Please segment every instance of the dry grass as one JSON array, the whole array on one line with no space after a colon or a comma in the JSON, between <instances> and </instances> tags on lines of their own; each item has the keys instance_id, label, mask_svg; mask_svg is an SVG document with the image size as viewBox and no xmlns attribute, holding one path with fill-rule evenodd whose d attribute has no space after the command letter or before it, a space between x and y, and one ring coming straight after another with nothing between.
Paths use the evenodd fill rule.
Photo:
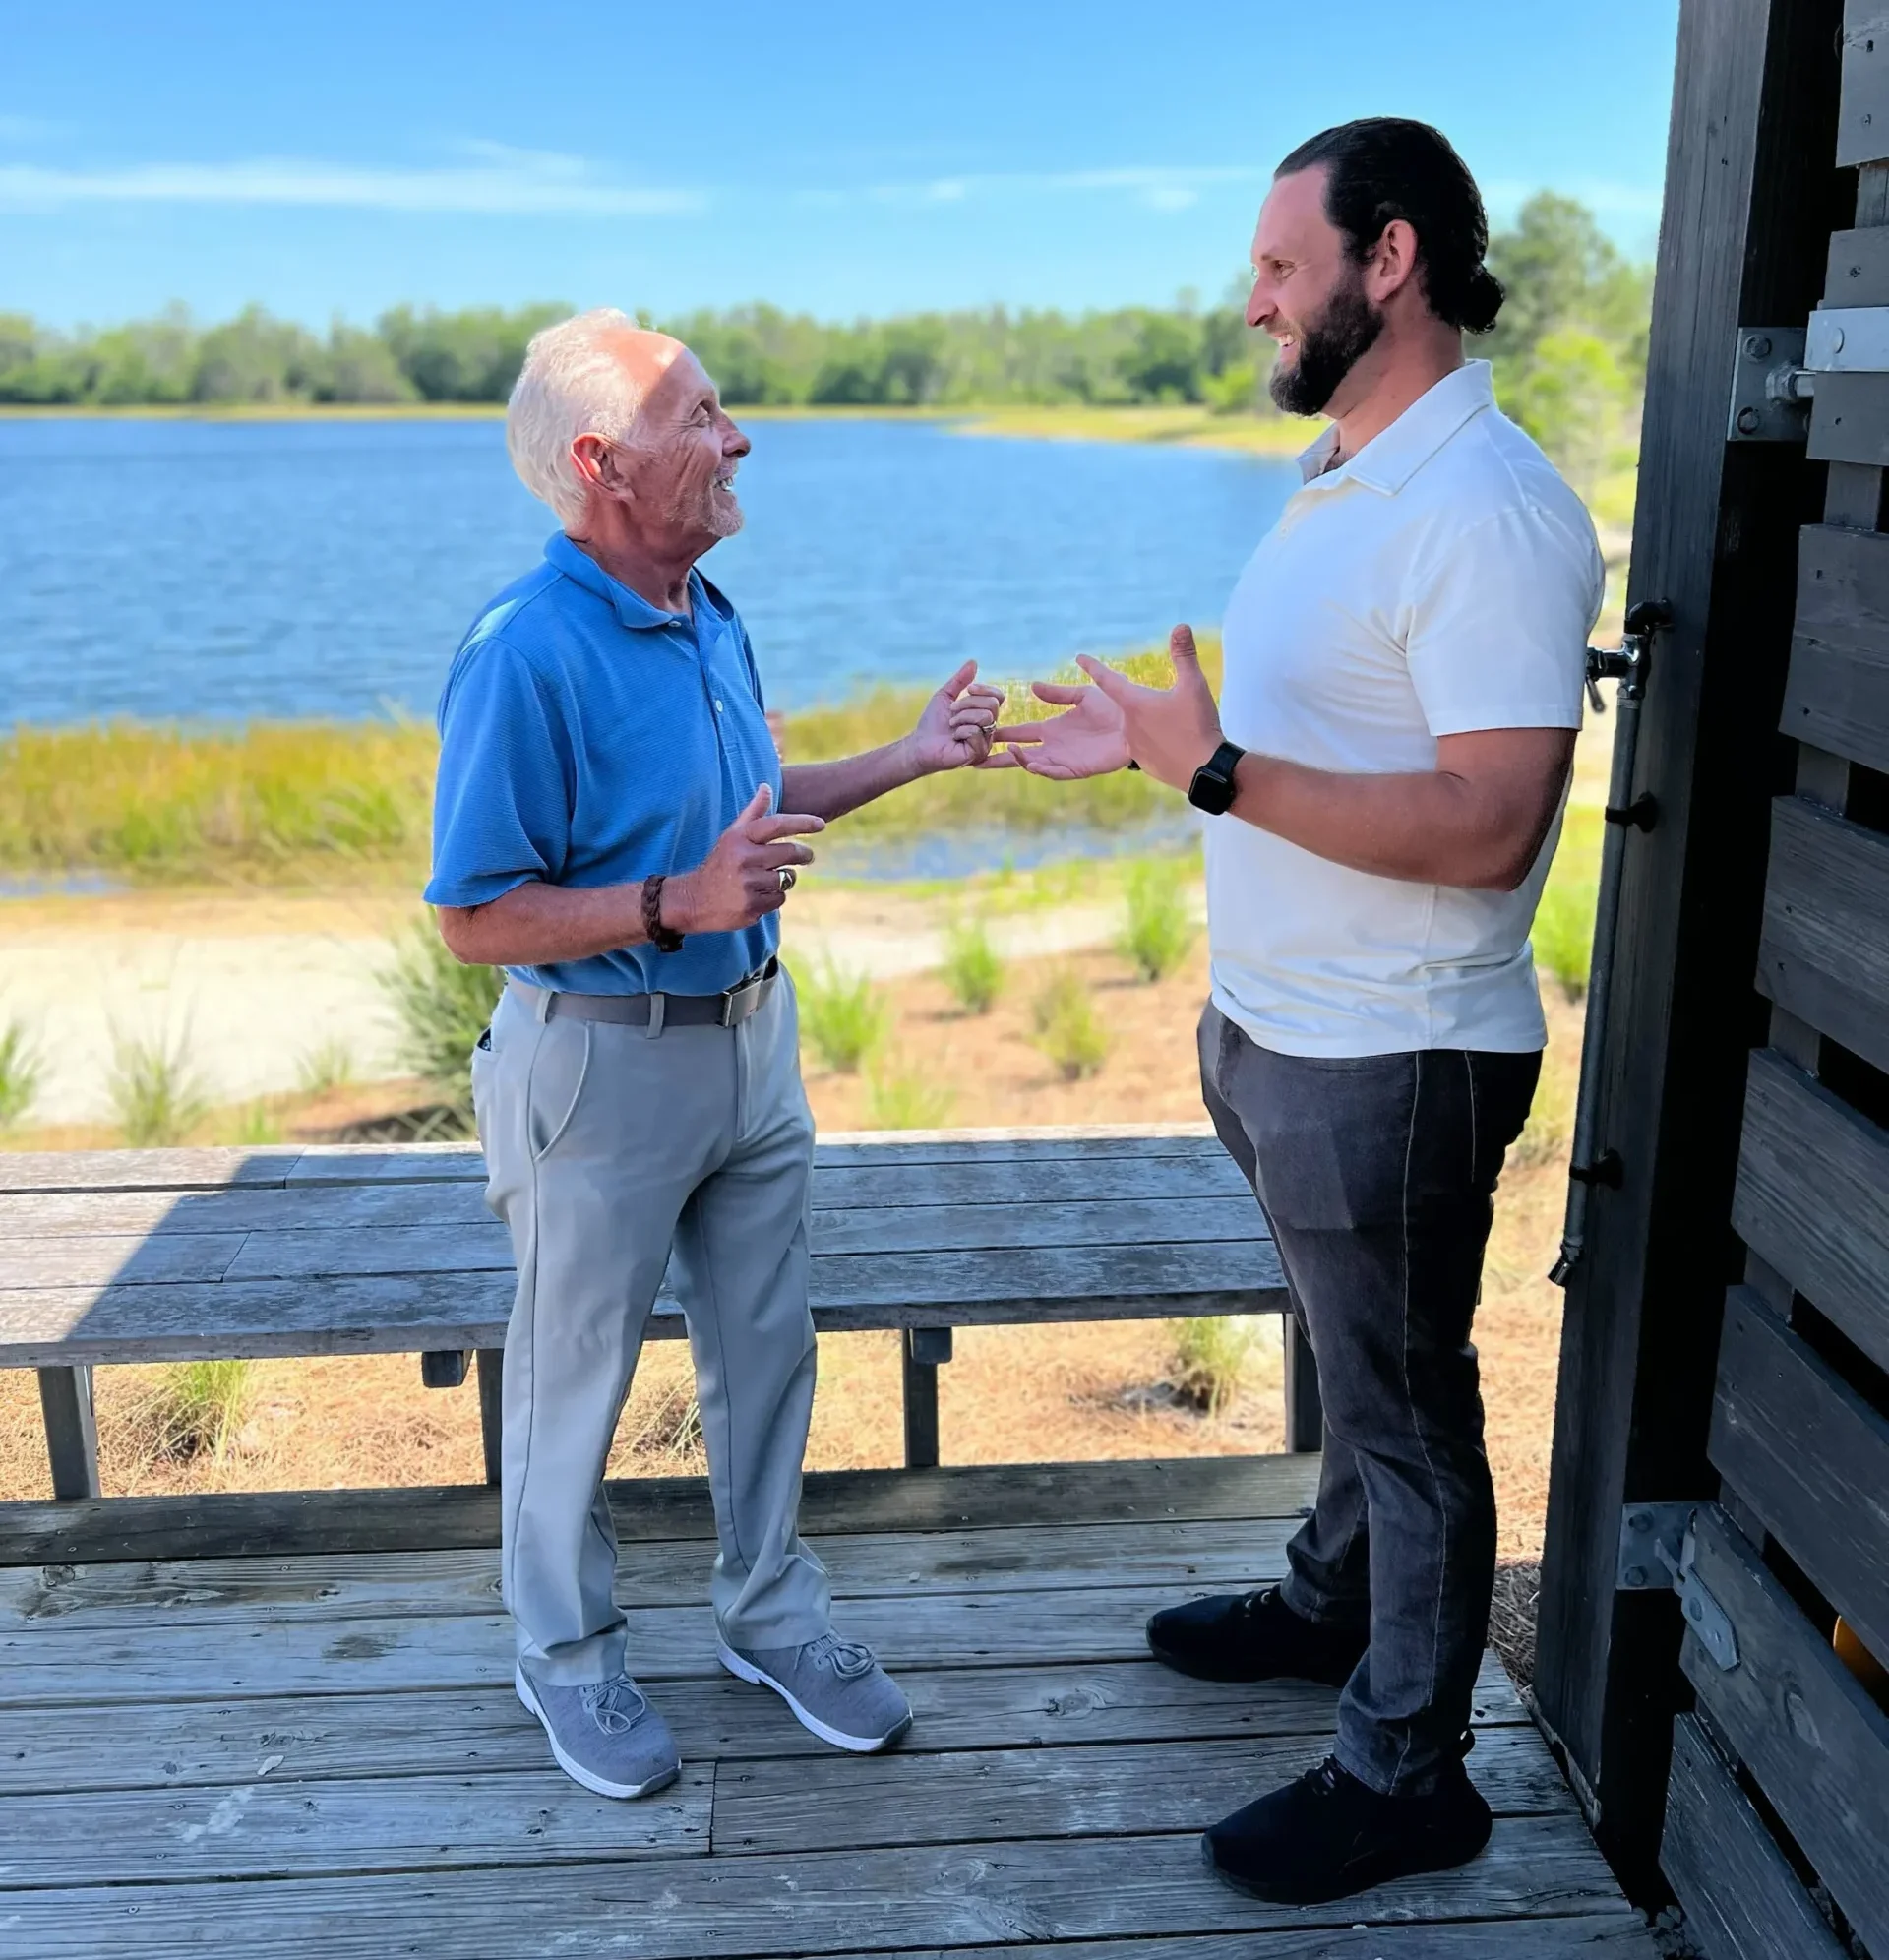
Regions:
<instances>
[{"instance_id":1,"label":"dry grass","mask_svg":"<svg viewBox=\"0 0 1889 1960\"><path fill-rule=\"evenodd\" d=\"M941 1378L942 1450L947 1463L1250 1453L1282 1447L1282 1368L1276 1323L1266 1321L1238 1390L1219 1415L1203 1415L1169 1389L1184 1374L1173 1322L966 1329ZM482 1473L475 1390L424 1391L410 1355L256 1364L244 1420L219 1461L210 1452L182 1461L150 1451L147 1412L162 1370L105 1369L97 1377L104 1487L114 1494L476 1482ZM956 1090L958 1120L990 1125L1198 1120L1192 1034L1204 989L1204 952L1198 948L1180 970L1149 986L1113 952L1061 956L1080 973L1116 1042L1098 1074L1067 1081L1035 1046L1028 1006L1050 968L1025 962L987 1014L963 1012L939 974L898 984L892 1039L910 1065ZM1560 1295L1544 1279L1558 1241L1564 1181L1554 1138L1566 1134L1580 1013L1550 989L1551 1064L1527 1148L1515 1152L1499 1197L1478 1334L1505 1562L1539 1558L1557 1366ZM887 1466L902 1460L897 1338L889 1333L825 1336L809 1460L814 1467ZM660 1474L701 1464L686 1422L690 1398L687 1346L665 1341L648 1349L619 1434L613 1474ZM0 1497L45 1496L48 1490L33 1377L13 1370L0 1375ZM868 1081L822 1070L808 1058L808 1089L823 1130L856 1129L867 1123ZM338 1090L314 1112L298 1105L301 1127L360 1114L371 1093Z\"/></svg>"}]
</instances>

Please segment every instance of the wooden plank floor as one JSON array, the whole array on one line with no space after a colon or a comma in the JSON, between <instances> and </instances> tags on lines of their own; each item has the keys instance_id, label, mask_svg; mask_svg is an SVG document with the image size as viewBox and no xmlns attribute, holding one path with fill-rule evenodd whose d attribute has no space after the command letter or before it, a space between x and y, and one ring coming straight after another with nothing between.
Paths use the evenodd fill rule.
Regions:
<instances>
[{"instance_id":1,"label":"wooden plank floor","mask_svg":"<svg viewBox=\"0 0 1889 1960\"><path fill-rule=\"evenodd\" d=\"M1316 1459L1097 1467L1105 1501L1043 1509L1027 1477L939 1478L927 1524L886 1530L884 1501L818 1507L842 1628L873 1640L911 1691L918 1718L904 1747L881 1758L844 1757L807 1737L772 1694L729 1681L713 1664L703 1536L626 1534L623 1581L635 1668L677 1730L687 1768L673 1789L634 1805L595 1799L559 1774L511 1689L511 1645L492 1549L310 1551L274 1556L0 1565L0 1952L23 1959L228 1950L338 1960L608 1954L623 1960L719 1960L719 1956L1057 1956L1057 1960L1506 1960L1513 1955L1649 1960L1651 1952L1505 1675L1491 1656L1479 1684L1472 1770L1498 1816L1491 1848L1472 1866L1315 1910L1270 1908L1223 1889L1198 1865L1200 1826L1323 1755L1335 1697L1322 1688L1193 1684L1148 1662L1140 1628L1155 1605L1276 1575ZM1264 1515L1227 1516L1232 1491L1259 1494ZM916 1490L897 1508L925 1519L923 1480L888 1472Z\"/></svg>"}]
</instances>

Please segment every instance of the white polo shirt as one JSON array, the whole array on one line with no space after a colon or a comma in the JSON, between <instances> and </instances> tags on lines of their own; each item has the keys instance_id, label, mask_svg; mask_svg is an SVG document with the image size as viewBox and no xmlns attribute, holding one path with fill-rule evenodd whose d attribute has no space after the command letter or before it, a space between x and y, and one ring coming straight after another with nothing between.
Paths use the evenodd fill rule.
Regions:
<instances>
[{"instance_id":1,"label":"white polo shirt","mask_svg":"<svg viewBox=\"0 0 1889 1960\"><path fill-rule=\"evenodd\" d=\"M1494 407L1489 364L1475 361L1444 378L1340 467L1321 474L1337 439L1331 430L1299 459L1306 478L1245 569L1225 614L1222 718L1227 737L1247 749L1331 771L1364 773L1431 771L1441 735L1515 727L1579 728L1586 642L1604 597L1603 564L1588 513L1532 440ZM1301 1057L1356 1057L1443 1047L1526 1053L1546 1042L1528 934L1560 827L1558 814L1528 880L1513 893L1418 884L1346 869L1229 815L1204 824L1213 1002L1260 1046Z\"/></svg>"}]
</instances>

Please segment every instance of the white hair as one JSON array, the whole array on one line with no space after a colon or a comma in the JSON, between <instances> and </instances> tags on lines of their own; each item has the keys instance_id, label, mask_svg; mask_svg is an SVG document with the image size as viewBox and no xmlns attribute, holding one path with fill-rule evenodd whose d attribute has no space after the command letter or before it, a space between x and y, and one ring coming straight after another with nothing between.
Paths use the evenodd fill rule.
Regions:
<instances>
[{"instance_id":1,"label":"white hair","mask_svg":"<svg viewBox=\"0 0 1889 1960\"><path fill-rule=\"evenodd\" d=\"M531 337L507 408L507 448L518 476L534 495L550 506L567 528L582 517L586 490L569 453L575 439L587 433L627 443L644 393L610 340L623 333L639 331L637 322L617 308L596 308L545 328Z\"/></svg>"}]
</instances>

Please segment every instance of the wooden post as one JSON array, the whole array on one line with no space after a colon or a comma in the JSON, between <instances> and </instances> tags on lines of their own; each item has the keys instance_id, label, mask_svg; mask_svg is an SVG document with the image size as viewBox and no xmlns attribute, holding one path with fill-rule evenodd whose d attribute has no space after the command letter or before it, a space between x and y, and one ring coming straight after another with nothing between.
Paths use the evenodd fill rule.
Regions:
<instances>
[{"instance_id":1,"label":"wooden post","mask_svg":"<svg viewBox=\"0 0 1889 1960\"><path fill-rule=\"evenodd\" d=\"M1295 1315L1289 1313L1283 1317L1284 1352L1285 1448L1294 1453L1314 1453L1322 1449L1323 1418L1317 1367L1312 1348Z\"/></svg>"},{"instance_id":2,"label":"wooden post","mask_svg":"<svg viewBox=\"0 0 1889 1960\"><path fill-rule=\"evenodd\" d=\"M1830 230L1846 223L1855 181L1834 170L1840 0L1682 0L1628 599L1668 599L1675 623L1655 639L1633 788L1658 798L1656 827L1629 839L1623 874L1614 994L1602 1051L1602 1142L1622 1158L1621 1187L1595 1191L1586 1256L1568 1284L1534 1689L1542 1725L1559 1742L1602 1844L1635 1897L1662 1897L1657 1859L1674 1713L1684 1689L1676 1665L1680 1628L1669 1595L1615 1591L1619 1519L1624 1502L1710 1497L1717 1485L1705 1449L1726 1279L1745 1054L1764 1029L1754 973L1772 791L1784 786L1778 725L1791 635L1798 526L1818 516L1825 472L1796 443L1727 443L1730 391L1738 329L1800 324L1819 298Z\"/></svg>"},{"instance_id":3,"label":"wooden post","mask_svg":"<svg viewBox=\"0 0 1889 1960\"><path fill-rule=\"evenodd\" d=\"M952 1358L952 1329L944 1328L905 1328L901 1336L903 1408L906 1468L937 1468L940 1458L938 1384L938 1367Z\"/></svg>"},{"instance_id":4,"label":"wooden post","mask_svg":"<svg viewBox=\"0 0 1889 1960\"><path fill-rule=\"evenodd\" d=\"M479 1349L475 1354L486 1482L491 1487L502 1482L503 1403L503 1349Z\"/></svg>"},{"instance_id":5,"label":"wooden post","mask_svg":"<svg viewBox=\"0 0 1889 1960\"><path fill-rule=\"evenodd\" d=\"M91 1370L90 1366L41 1368L37 1372L54 1497L59 1500L99 1498L97 1443Z\"/></svg>"}]
</instances>

